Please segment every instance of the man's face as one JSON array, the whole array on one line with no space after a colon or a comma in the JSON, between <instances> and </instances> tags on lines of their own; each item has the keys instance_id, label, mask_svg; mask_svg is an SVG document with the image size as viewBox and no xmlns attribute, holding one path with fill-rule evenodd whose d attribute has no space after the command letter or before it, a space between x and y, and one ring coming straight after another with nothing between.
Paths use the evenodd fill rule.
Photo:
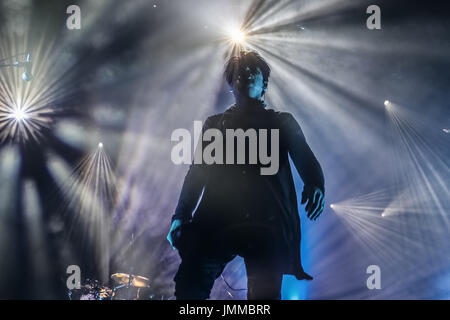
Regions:
<instances>
[{"instance_id":1,"label":"man's face","mask_svg":"<svg viewBox=\"0 0 450 320\"><path fill-rule=\"evenodd\" d=\"M264 83L263 76L261 70L258 68L252 71L250 67L245 67L243 71L238 76L235 83L235 88L240 94L245 95L253 99L261 99L264 89Z\"/></svg>"}]
</instances>

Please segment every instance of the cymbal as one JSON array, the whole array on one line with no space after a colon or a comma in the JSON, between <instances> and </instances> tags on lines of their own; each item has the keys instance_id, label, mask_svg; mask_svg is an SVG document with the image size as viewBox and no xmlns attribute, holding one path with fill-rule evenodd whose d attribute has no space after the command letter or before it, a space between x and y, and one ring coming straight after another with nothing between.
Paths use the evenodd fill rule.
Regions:
<instances>
[{"instance_id":1,"label":"cymbal","mask_svg":"<svg viewBox=\"0 0 450 320\"><path fill-rule=\"evenodd\" d=\"M139 288L148 287L150 286L150 281L148 278L141 276L135 275L131 275L124 273L116 273L111 275L111 279L118 284L122 285L126 285L130 284L131 286ZM131 285L130 282L130 275L131 277Z\"/></svg>"}]
</instances>

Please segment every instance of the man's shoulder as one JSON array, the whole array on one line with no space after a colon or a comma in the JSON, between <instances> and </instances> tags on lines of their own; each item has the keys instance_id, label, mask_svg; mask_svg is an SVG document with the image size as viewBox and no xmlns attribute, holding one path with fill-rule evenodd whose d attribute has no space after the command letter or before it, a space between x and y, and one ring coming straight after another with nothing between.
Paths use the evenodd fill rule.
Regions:
<instances>
[{"instance_id":1,"label":"man's shoulder","mask_svg":"<svg viewBox=\"0 0 450 320\"><path fill-rule=\"evenodd\" d=\"M217 113L219 114L214 114L207 117L205 121L205 126L211 127L212 126L218 123L218 122L222 117L224 113Z\"/></svg>"},{"instance_id":2,"label":"man's shoulder","mask_svg":"<svg viewBox=\"0 0 450 320\"><path fill-rule=\"evenodd\" d=\"M286 111L281 111L270 108L266 108L261 111L265 116L271 118L277 122L282 125L287 123L295 119L291 113ZM229 115L233 115L236 111L235 106L232 106L223 112L211 115L207 117L205 121L205 125L209 127L214 126L225 116Z\"/></svg>"},{"instance_id":3,"label":"man's shoulder","mask_svg":"<svg viewBox=\"0 0 450 320\"><path fill-rule=\"evenodd\" d=\"M233 104L224 111L219 113L213 114L207 117L205 121L205 124L212 126L216 124L225 116L234 114L237 110L236 107L237 106Z\"/></svg>"},{"instance_id":4,"label":"man's shoulder","mask_svg":"<svg viewBox=\"0 0 450 320\"><path fill-rule=\"evenodd\" d=\"M294 119L293 115L289 112L284 111L280 111L272 109L265 109L268 115L272 117L281 124L283 124L289 121L295 120Z\"/></svg>"},{"instance_id":5,"label":"man's shoulder","mask_svg":"<svg viewBox=\"0 0 450 320\"><path fill-rule=\"evenodd\" d=\"M264 110L269 114L273 115L274 116L280 117L284 117L288 115L292 115L289 112L277 110L270 108L265 108Z\"/></svg>"}]
</instances>

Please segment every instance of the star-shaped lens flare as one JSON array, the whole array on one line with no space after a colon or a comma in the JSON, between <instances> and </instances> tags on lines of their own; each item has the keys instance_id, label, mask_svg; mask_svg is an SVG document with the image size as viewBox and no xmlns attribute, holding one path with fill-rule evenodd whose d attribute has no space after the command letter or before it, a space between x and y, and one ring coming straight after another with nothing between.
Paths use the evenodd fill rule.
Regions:
<instances>
[{"instance_id":1,"label":"star-shaped lens flare","mask_svg":"<svg viewBox=\"0 0 450 320\"><path fill-rule=\"evenodd\" d=\"M48 128L51 124L52 120L51 116L52 110L48 108L30 107L18 105L14 106L5 105L0 103L0 142L4 142L8 140L25 142L31 139L38 141L43 129Z\"/></svg>"}]
</instances>

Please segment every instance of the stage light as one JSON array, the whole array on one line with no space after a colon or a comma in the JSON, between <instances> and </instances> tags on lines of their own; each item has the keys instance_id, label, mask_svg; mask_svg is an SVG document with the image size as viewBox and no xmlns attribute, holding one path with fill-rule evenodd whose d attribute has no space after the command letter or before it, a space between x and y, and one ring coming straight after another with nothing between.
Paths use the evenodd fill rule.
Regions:
<instances>
[{"instance_id":1,"label":"stage light","mask_svg":"<svg viewBox=\"0 0 450 320\"><path fill-rule=\"evenodd\" d=\"M45 128L49 128L52 123L52 117L51 119L52 109L45 107L37 107L27 103L23 103L19 102L10 102L9 105L0 105L0 119L3 119L2 125L0 129L0 142L2 142L9 139L17 141L26 141L30 139L37 141L39 141L41 137L41 130Z\"/></svg>"},{"instance_id":2,"label":"stage light","mask_svg":"<svg viewBox=\"0 0 450 320\"><path fill-rule=\"evenodd\" d=\"M333 209L334 208L334 204L330 204L330 208Z\"/></svg>"},{"instance_id":3,"label":"stage light","mask_svg":"<svg viewBox=\"0 0 450 320\"><path fill-rule=\"evenodd\" d=\"M245 34L242 30L238 29L234 29L230 31L230 38L233 43L238 44L242 44L245 40L246 36Z\"/></svg>"},{"instance_id":4,"label":"stage light","mask_svg":"<svg viewBox=\"0 0 450 320\"><path fill-rule=\"evenodd\" d=\"M443 132L447 134L450 133L450 129L445 128L444 127Z\"/></svg>"},{"instance_id":5,"label":"stage light","mask_svg":"<svg viewBox=\"0 0 450 320\"><path fill-rule=\"evenodd\" d=\"M19 122L28 118L28 114L22 109L14 109L11 114L11 117L15 119L15 120Z\"/></svg>"},{"instance_id":6,"label":"stage light","mask_svg":"<svg viewBox=\"0 0 450 320\"><path fill-rule=\"evenodd\" d=\"M385 100L384 103L385 107L389 107L391 103L389 100Z\"/></svg>"},{"instance_id":7,"label":"stage light","mask_svg":"<svg viewBox=\"0 0 450 320\"><path fill-rule=\"evenodd\" d=\"M98 145L98 148L101 148L99 149L103 148L103 144L101 141Z\"/></svg>"}]
</instances>

